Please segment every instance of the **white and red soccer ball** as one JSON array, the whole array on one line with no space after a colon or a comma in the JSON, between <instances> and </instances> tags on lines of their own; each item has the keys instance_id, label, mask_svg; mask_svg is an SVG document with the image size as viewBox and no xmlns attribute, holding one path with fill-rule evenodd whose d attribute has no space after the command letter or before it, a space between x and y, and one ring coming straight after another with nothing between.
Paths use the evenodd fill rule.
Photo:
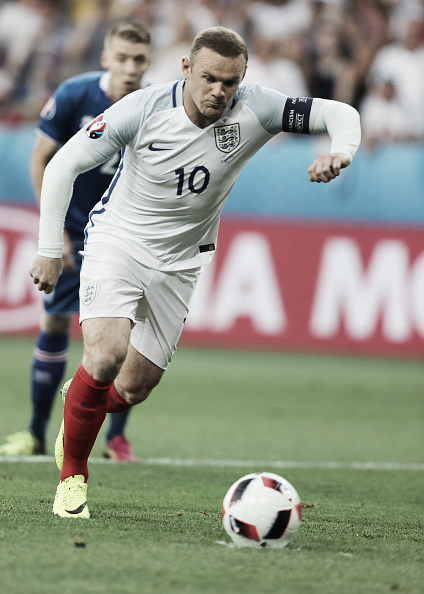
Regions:
<instances>
[{"instance_id":1,"label":"white and red soccer ball","mask_svg":"<svg viewBox=\"0 0 424 594\"><path fill-rule=\"evenodd\" d=\"M247 474L234 483L227 492L223 501L223 524L227 533L237 546L254 547L284 548L295 535L300 527L301 515L300 498L294 487L285 479L277 474L266 472Z\"/></svg>"}]
</instances>

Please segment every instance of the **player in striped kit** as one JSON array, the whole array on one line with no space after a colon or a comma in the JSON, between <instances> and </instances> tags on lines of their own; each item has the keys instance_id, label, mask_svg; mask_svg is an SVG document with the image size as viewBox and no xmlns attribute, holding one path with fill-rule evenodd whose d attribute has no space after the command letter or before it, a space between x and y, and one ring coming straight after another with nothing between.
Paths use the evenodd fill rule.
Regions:
<instances>
[{"instance_id":1,"label":"player in striped kit","mask_svg":"<svg viewBox=\"0 0 424 594\"><path fill-rule=\"evenodd\" d=\"M61 472L52 513L58 516L88 518L87 497L87 459L107 412L123 410L145 400L160 380L176 349L188 311L190 300L203 265L212 259L216 244L220 213L227 197L244 165L266 142L282 131L297 133L328 132L331 138L331 151L318 157L308 168L310 181L327 182L338 176L342 168L349 165L360 143L360 123L356 110L345 104L320 99L291 98L253 83L242 84L248 61L247 47L241 37L226 28L216 27L200 32L193 42L189 58L182 59L183 80L163 85L154 85L142 92L135 92L110 108L73 137L54 158L47 168L43 183L38 253L29 272L40 290L51 293L61 271L62 227L73 182L77 175L103 162L124 147L123 157L112 184L92 211L86 228L80 289L80 316L84 339L84 358L73 378L64 386L64 418L56 444L56 461Z\"/></svg>"},{"instance_id":2,"label":"player in striped kit","mask_svg":"<svg viewBox=\"0 0 424 594\"><path fill-rule=\"evenodd\" d=\"M28 455L45 453L45 439L52 406L62 380L67 360L70 327L74 314L79 311L79 278L82 259L79 253L83 246L85 225L90 211L109 186L119 164L120 154L119 148L110 158L78 178L75 183L70 204L65 221L63 259L64 273L60 276L54 292L45 297L45 306L35 347L31 372L31 390L32 416L28 430L9 435L7 444L0 446L0 453L12 455ZM142 23L122 21L113 25L106 35L101 61L104 71L87 73L67 80L59 86L42 111L30 164L31 176L36 195L40 197L43 174L47 164L59 147L96 116L126 95L140 88L141 80L150 65L150 32ZM123 411L111 416L106 438L105 456L124 461L136 461L124 432L128 411Z\"/></svg>"}]
</instances>

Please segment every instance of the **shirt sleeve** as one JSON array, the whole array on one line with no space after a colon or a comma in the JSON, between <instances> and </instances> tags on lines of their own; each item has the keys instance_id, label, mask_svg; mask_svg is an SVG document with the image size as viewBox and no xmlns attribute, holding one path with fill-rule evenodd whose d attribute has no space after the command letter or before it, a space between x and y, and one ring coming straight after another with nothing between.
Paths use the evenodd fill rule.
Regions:
<instances>
[{"instance_id":1,"label":"shirt sleeve","mask_svg":"<svg viewBox=\"0 0 424 594\"><path fill-rule=\"evenodd\" d=\"M359 114L355 108L345 103L329 100L325 100L321 99L319 108L316 119L313 126L312 132L315 133L327 132L331 139L331 144L330 153L344 153L352 160L359 146L361 139L361 130Z\"/></svg>"},{"instance_id":2,"label":"shirt sleeve","mask_svg":"<svg viewBox=\"0 0 424 594\"><path fill-rule=\"evenodd\" d=\"M64 223L67 211L72 195L74 181L78 175L93 168L98 164L83 148L75 135L56 153L46 167L43 179L40 204L39 241L39 255L51 258L58 258L62 257Z\"/></svg>"},{"instance_id":3,"label":"shirt sleeve","mask_svg":"<svg viewBox=\"0 0 424 594\"><path fill-rule=\"evenodd\" d=\"M38 129L46 136L58 144L63 144L73 135L70 127L71 116L74 108L74 102L72 94L68 92L66 84L64 83L58 87L56 91L49 99L41 111Z\"/></svg>"},{"instance_id":4,"label":"shirt sleeve","mask_svg":"<svg viewBox=\"0 0 424 594\"><path fill-rule=\"evenodd\" d=\"M55 155L47 166L44 175L40 203L39 254L46 257L57 258L61 257L63 241L63 228L67 210L71 199L74 181L78 175L95 167L113 156L126 145L131 143L139 129L143 116L143 107L144 101L136 91L115 104L78 131Z\"/></svg>"},{"instance_id":5,"label":"shirt sleeve","mask_svg":"<svg viewBox=\"0 0 424 594\"><path fill-rule=\"evenodd\" d=\"M243 87L240 96L254 113L263 129L270 134L274 135L283 132L307 134L313 132L315 122L320 105L322 100L308 97L289 97L282 93L255 83L246 83Z\"/></svg>"},{"instance_id":6,"label":"shirt sleeve","mask_svg":"<svg viewBox=\"0 0 424 594\"><path fill-rule=\"evenodd\" d=\"M138 132L144 116L144 102L142 96L142 91L135 91L114 104L103 113L81 129L76 135L81 145L87 153L100 163L113 156L121 149L132 142Z\"/></svg>"},{"instance_id":7,"label":"shirt sleeve","mask_svg":"<svg viewBox=\"0 0 424 594\"><path fill-rule=\"evenodd\" d=\"M328 133L331 139L331 153L342 153L347 154L351 160L359 147L361 136L360 121L358 111L348 104L319 98L301 97L292 97L254 83L246 83L241 96L256 115L263 129L267 132L274 135L282 131L292 133L308 134L313 133Z\"/></svg>"}]
</instances>

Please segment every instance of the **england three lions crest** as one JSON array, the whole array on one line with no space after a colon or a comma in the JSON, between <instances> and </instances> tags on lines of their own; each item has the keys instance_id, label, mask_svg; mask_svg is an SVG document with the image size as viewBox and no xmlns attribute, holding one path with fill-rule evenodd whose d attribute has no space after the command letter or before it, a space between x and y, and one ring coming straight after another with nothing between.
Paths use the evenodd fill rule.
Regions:
<instances>
[{"instance_id":1,"label":"england three lions crest","mask_svg":"<svg viewBox=\"0 0 424 594\"><path fill-rule=\"evenodd\" d=\"M97 281L93 281L85 285L83 289L82 301L83 305L88 306L94 299L96 295L97 289Z\"/></svg>"},{"instance_id":2,"label":"england three lions crest","mask_svg":"<svg viewBox=\"0 0 424 594\"><path fill-rule=\"evenodd\" d=\"M216 145L219 150L225 153L228 153L235 149L240 143L240 125L237 123L228 125L214 128Z\"/></svg>"}]
</instances>

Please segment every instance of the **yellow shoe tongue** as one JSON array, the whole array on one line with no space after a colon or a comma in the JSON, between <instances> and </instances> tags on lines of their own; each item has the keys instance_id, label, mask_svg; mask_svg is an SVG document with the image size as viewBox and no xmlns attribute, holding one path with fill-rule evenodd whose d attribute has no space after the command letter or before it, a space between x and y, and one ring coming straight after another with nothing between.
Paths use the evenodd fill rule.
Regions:
<instances>
[{"instance_id":1,"label":"yellow shoe tongue","mask_svg":"<svg viewBox=\"0 0 424 594\"><path fill-rule=\"evenodd\" d=\"M78 480L79 482L84 483L85 481L84 475L74 475L74 479Z\"/></svg>"}]
</instances>

